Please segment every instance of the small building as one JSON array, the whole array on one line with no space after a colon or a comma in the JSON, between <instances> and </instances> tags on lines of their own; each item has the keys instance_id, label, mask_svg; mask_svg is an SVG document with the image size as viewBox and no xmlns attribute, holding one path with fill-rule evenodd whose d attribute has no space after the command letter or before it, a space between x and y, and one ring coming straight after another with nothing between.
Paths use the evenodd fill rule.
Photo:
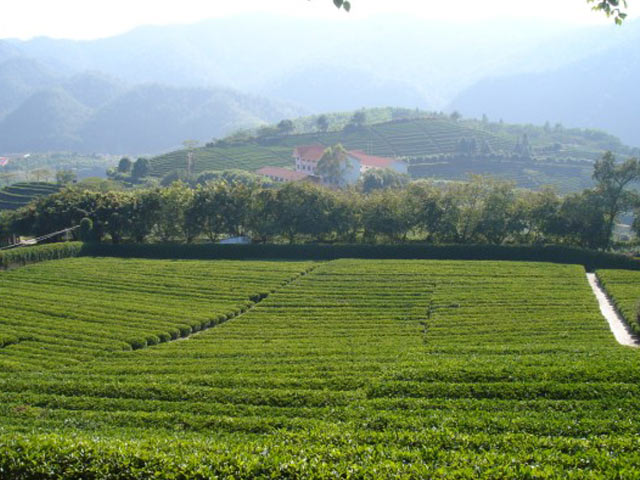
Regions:
<instances>
[{"instance_id":1,"label":"small building","mask_svg":"<svg viewBox=\"0 0 640 480\"><path fill-rule=\"evenodd\" d=\"M295 170L278 167L265 167L255 172L277 182L286 182L308 180L320 183L320 179L317 173L317 167L327 148L326 146L319 144L295 147L292 157L295 163ZM359 150L346 152L346 164L342 173L342 181L338 183L322 179L322 183L338 186L352 185L358 182L362 174L372 169L390 169L402 174L408 174L408 165L402 160L371 155Z\"/></svg>"},{"instance_id":2,"label":"small building","mask_svg":"<svg viewBox=\"0 0 640 480\"><path fill-rule=\"evenodd\" d=\"M389 169L401 174L408 174L408 166L406 162L395 158L391 158L369 155L362 151L357 150L353 151L349 151L348 155L354 158L360 162L360 170L362 174L369 170L374 169Z\"/></svg>"},{"instance_id":3,"label":"small building","mask_svg":"<svg viewBox=\"0 0 640 480\"><path fill-rule=\"evenodd\" d=\"M343 173L343 184L349 185L357 183L361 175L367 171L373 169L390 169L399 173L404 174L408 174L408 165L402 160L394 158L389 158L370 155L360 150L347 151L347 164ZM327 147L315 143L314 145L302 146L295 148L293 154L296 171L311 175L317 175L317 166Z\"/></svg>"},{"instance_id":4,"label":"small building","mask_svg":"<svg viewBox=\"0 0 640 480\"><path fill-rule=\"evenodd\" d=\"M294 148L293 157L294 158L296 171L301 172L306 172L310 174L315 174L316 168L319 161L322 157L327 147L318 144L305 146Z\"/></svg>"}]
</instances>

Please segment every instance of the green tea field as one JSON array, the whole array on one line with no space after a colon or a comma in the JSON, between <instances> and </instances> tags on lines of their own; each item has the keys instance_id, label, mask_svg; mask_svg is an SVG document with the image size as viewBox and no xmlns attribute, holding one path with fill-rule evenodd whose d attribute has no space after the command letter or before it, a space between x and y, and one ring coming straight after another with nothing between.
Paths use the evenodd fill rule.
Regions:
<instances>
[{"instance_id":1,"label":"green tea field","mask_svg":"<svg viewBox=\"0 0 640 480\"><path fill-rule=\"evenodd\" d=\"M337 260L328 262L152 260L83 257L36 264L0 274L0 478L16 479L411 478L634 478L640 477L640 351L616 344L580 266L522 262L407 260Z\"/></svg>"},{"instance_id":2,"label":"green tea field","mask_svg":"<svg viewBox=\"0 0 640 480\"><path fill-rule=\"evenodd\" d=\"M598 273L598 278L611 297L618 311L622 314L630 328L636 335L640 333L640 297L639 293L640 287L640 272L621 270L600 270Z\"/></svg>"},{"instance_id":3,"label":"green tea field","mask_svg":"<svg viewBox=\"0 0 640 480\"><path fill-rule=\"evenodd\" d=\"M37 197L50 195L57 192L60 188L60 185L43 182L24 182L14 184L0 189L0 210L15 210L26 205Z\"/></svg>"}]
</instances>

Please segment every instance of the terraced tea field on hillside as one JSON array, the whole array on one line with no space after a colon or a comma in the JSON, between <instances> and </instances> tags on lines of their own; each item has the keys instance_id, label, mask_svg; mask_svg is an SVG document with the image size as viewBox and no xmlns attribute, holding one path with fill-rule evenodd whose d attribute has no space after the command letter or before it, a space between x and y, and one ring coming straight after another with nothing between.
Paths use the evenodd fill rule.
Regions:
<instances>
[{"instance_id":1,"label":"terraced tea field on hillside","mask_svg":"<svg viewBox=\"0 0 640 480\"><path fill-rule=\"evenodd\" d=\"M163 261L78 258L44 263L0 274L1 292L13 301L0 308L0 329L22 339L0 350L0 471L8 478L479 478L633 478L640 475L640 351L618 346L600 314L582 267L526 262L347 260L324 262Z\"/></svg>"},{"instance_id":2,"label":"terraced tea field on hillside","mask_svg":"<svg viewBox=\"0 0 640 480\"><path fill-rule=\"evenodd\" d=\"M328 147L340 143L350 150L361 150L374 155L403 158L409 165L409 173L412 178L430 178L442 180L468 180L470 174L482 174L513 181L520 187L535 189L554 184L561 192L578 191L593 186L592 171L594 162L609 150L624 158L629 152L617 139L580 130L547 131L541 128L492 124L484 125L479 122L467 121L460 122L440 117L424 117L420 118L372 123L357 129L284 135L223 142L196 149L191 166L195 174L210 170L218 171L232 169L255 171L266 166L293 167L292 151L297 146L318 144ZM187 150L179 150L151 158L151 175L161 177L177 169L187 169ZM511 155L526 130L532 149L532 158ZM474 155L460 154L460 140L474 141L479 149ZM489 153L479 154L486 148Z\"/></svg>"},{"instance_id":3,"label":"terraced tea field on hillside","mask_svg":"<svg viewBox=\"0 0 640 480\"><path fill-rule=\"evenodd\" d=\"M25 182L14 184L0 189L0 210L15 210L26 205L38 197L51 195L60 189L60 185L44 182Z\"/></svg>"}]
</instances>

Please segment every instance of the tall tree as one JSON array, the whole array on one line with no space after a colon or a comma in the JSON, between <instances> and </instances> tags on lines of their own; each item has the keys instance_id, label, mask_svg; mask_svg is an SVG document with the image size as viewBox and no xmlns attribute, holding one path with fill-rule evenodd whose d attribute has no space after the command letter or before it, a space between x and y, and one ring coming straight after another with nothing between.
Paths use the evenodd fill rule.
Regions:
<instances>
[{"instance_id":1,"label":"tall tree","mask_svg":"<svg viewBox=\"0 0 640 480\"><path fill-rule=\"evenodd\" d=\"M322 157L318 162L316 170L317 174L321 176L325 182L334 185L339 185L343 184L345 175L348 167L348 163L347 150L340 144L338 144L325 150Z\"/></svg>"},{"instance_id":2,"label":"tall tree","mask_svg":"<svg viewBox=\"0 0 640 480\"><path fill-rule=\"evenodd\" d=\"M56 182L60 185L66 185L75 182L77 179L77 174L71 170L65 169L56 171Z\"/></svg>"},{"instance_id":3,"label":"tall tree","mask_svg":"<svg viewBox=\"0 0 640 480\"><path fill-rule=\"evenodd\" d=\"M127 174L131 171L132 165L132 164L131 160L127 157L122 157L120 160L117 168L118 172L122 173Z\"/></svg>"},{"instance_id":4,"label":"tall tree","mask_svg":"<svg viewBox=\"0 0 640 480\"><path fill-rule=\"evenodd\" d=\"M286 119L281 121L280 121L277 126L278 132L285 135L293 132L295 127L293 121L291 120Z\"/></svg>"},{"instance_id":5,"label":"tall tree","mask_svg":"<svg viewBox=\"0 0 640 480\"><path fill-rule=\"evenodd\" d=\"M320 115L316 120L316 125L318 129L322 132L326 132L327 131L329 127L329 123L328 118L326 115Z\"/></svg>"},{"instance_id":6,"label":"tall tree","mask_svg":"<svg viewBox=\"0 0 640 480\"><path fill-rule=\"evenodd\" d=\"M131 174L133 178L138 180L148 175L150 171L150 163L148 159L144 158L138 158L133 165L132 172Z\"/></svg>"},{"instance_id":7,"label":"tall tree","mask_svg":"<svg viewBox=\"0 0 640 480\"><path fill-rule=\"evenodd\" d=\"M608 151L602 158L595 163L593 177L597 184L595 193L600 200L605 218L605 232L606 238L604 243L605 249L610 246L615 221L619 215L633 206L637 195L625 189L632 183L640 180L640 164L637 159L632 158L620 164L616 164L615 156Z\"/></svg>"},{"instance_id":8,"label":"tall tree","mask_svg":"<svg viewBox=\"0 0 640 480\"><path fill-rule=\"evenodd\" d=\"M601 199L593 190L585 190L584 192L569 195L564 198L557 215L552 223L550 232L561 242L588 248L605 248L608 243L606 222Z\"/></svg>"},{"instance_id":9,"label":"tall tree","mask_svg":"<svg viewBox=\"0 0 640 480\"><path fill-rule=\"evenodd\" d=\"M365 124L367 119L366 112L363 110L357 110L352 116L350 120L350 125L355 126L353 127L359 128L363 127Z\"/></svg>"}]
</instances>

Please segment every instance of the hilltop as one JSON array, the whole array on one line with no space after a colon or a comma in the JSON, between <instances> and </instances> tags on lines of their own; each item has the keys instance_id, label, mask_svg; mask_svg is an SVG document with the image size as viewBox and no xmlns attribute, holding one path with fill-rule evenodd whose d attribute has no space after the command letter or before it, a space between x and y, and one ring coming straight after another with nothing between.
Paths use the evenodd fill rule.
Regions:
<instances>
[{"instance_id":1,"label":"hilltop","mask_svg":"<svg viewBox=\"0 0 640 480\"><path fill-rule=\"evenodd\" d=\"M329 116L331 126L328 132L313 131L304 133L275 134L273 129L263 129L254 135L240 134L209 144L194 151L193 174L214 170L241 169L253 171L265 166L292 166L291 152L295 146L314 144L329 146L341 142L347 149L361 150L374 155L404 158L409 164L409 173L414 178L433 178L447 180L467 179L470 173L491 175L515 181L521 187L538 188L544 185L556 185L560 191L572 191L591 186L592 163L609 149L621 156L634 152L615 137L596 130L566 129L560 125L550 126L513 125L473 120L456 120L444 115L428 115L423 112L397 109L376 109L368 116L376 122L356 128L342 127L350 114L336 114ZM152 175L158 177L186 168L187 151L179 150L153 158L151 162ZM314 117L294 121L295 128L312 128ZM404 114L407 118L398 118Z\"/></svg>"}]
</instances>

